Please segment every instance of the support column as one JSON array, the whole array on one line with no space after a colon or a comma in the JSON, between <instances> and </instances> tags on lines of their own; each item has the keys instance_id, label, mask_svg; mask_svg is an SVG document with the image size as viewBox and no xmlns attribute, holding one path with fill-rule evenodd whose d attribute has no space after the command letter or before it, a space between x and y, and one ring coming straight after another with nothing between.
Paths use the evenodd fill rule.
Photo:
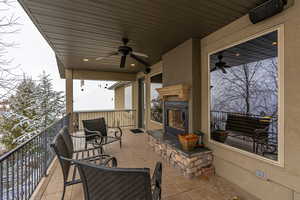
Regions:
<instances>
[{"instance_id":1,"label":"support column","mask_svg":"<svg viewBox=\"0 0 300 200\"><path fill-rule=\"evenodd\" d=\"M73 81L72 70L66 70L65 75L66 73L66 113L69 114L70 114L70 119L69 130L70 132L74 132L73 121Z\"/></svg>"},{"instance_id":2,"label":"support column","mask_svg":"<svg viewBox=\"0 0 300 200\"><path fill-rule=\"evenodd\" d=\"M133 111L133 115L135 124L135 127L133 128L138 128L138 81L132 81L132 109L136 111Z\"/></svg>"}]
</instances>

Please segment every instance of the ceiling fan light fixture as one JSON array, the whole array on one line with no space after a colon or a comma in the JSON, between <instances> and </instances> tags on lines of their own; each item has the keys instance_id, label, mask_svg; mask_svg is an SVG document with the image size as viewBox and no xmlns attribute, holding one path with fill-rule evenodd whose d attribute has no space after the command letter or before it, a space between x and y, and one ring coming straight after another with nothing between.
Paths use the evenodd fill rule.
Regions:
<instances>
[{"instance_id":1,"label":"ceiling fan light fixture","mask_svg":"<svg viewBox=\"0 0 300 200\"><path fill-rule=\"evenodd\" d=\"M84 58L83 60L84 62L88 62L90 60L88 58Z\"/></svg>"}]
</instances>

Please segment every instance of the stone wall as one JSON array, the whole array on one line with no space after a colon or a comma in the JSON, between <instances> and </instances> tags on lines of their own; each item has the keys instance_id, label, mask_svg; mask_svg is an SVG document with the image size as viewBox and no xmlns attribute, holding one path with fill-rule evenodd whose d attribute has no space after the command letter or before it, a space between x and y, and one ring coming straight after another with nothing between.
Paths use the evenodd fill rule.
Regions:
<instances>
[{"instance_id":1,"label":"stone wall","mask_svg":"<svg viewBox=\"0 0 300 200\"><path fill-rule=\"evenodd\" d=\"M169 144L165 143L163 143L158 139L150 135L148 135L148 140L149 144L155 152L159 154L165 160L169 163L175 168L179 169L180 173L186 177L191 178L203 175L211 175L214 173L214 169L212 165L213 160L213 156L212 151L208 151L196 153L191 156L188 156L183 153Z\"/></svg>"}]
</instances>

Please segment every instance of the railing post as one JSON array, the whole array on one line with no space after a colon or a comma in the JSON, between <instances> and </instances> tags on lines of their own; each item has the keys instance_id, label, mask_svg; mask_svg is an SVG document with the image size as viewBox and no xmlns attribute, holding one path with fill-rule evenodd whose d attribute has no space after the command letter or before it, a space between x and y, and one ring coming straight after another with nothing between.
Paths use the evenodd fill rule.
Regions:
<instances>
[{"instance_id":1,"label":"railing post","mask_svg":"<svg viewBox=\"0 0 300 200\"><path fill-rule=\"evenodd\" d=\"M43 139L43 148L44 152L43 163L44 168L43 166L43 176L47 177L47 138L45 132L45 130L42 134L43 136L42 135Z\"/></svg>"}]
</instances>

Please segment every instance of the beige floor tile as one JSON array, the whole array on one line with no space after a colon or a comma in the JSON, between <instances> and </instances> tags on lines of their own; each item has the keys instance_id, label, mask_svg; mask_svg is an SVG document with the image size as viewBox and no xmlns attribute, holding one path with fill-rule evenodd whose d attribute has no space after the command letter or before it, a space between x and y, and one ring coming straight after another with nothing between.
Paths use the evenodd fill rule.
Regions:
<instances>
[{"instance_id":1,"label":"beige floor tile","mask_svg":"<svg viewBox=\"0 0 300 200\"><path fill-rule=\"evenodd\" d=\"M72 188L71 196L71 200L83 200L84 198L84 194L82 186L82 184L78 184L71 186Z\"/></svg>"},{"instance_id":2,"label":"beige floor tile","mask_svg":"<svg viewBox=\"0 0 300 200\"><path fill-rule=\"evenodd\" d=\"M133 134L128 131L124 131L122 148L120 149L119 144L110 144L105 147L105 154L109 154L115 156L118 161L119 167L130 168L134 167L149 168L152 175L157 161L161 161L163 165L162 188L162 194L163 200L227 200L234 196L239 196L242 192L234 188L229 182L222 178L217 176L209 179L209 180L197 178L193 179L188 179L179 174L179 170L174 168L153 151L147 143L148 138L146 134ZM62 174L60 166L56 165L55 171L51 177L50 183L44 192L43 200L52 200L59 199L63 188L62 183ZM71 186L67 187L66 199L75 200L82 200L84 196L83 189L81 184ZM245 200L255 200L254 198L248 198Z\"/></svg>"},{"instance_id":3,"label":"beige floor tile","mask_svg":"<svg viewBox=\"0 0 300 200\"><path fill-rule=\"evenodd\" d=\"M174 196L163 197L162 200L191 200L188 196L188 195L184 193L179 193L181 194L172 195Z\"/></svg>"}]
</instances>

